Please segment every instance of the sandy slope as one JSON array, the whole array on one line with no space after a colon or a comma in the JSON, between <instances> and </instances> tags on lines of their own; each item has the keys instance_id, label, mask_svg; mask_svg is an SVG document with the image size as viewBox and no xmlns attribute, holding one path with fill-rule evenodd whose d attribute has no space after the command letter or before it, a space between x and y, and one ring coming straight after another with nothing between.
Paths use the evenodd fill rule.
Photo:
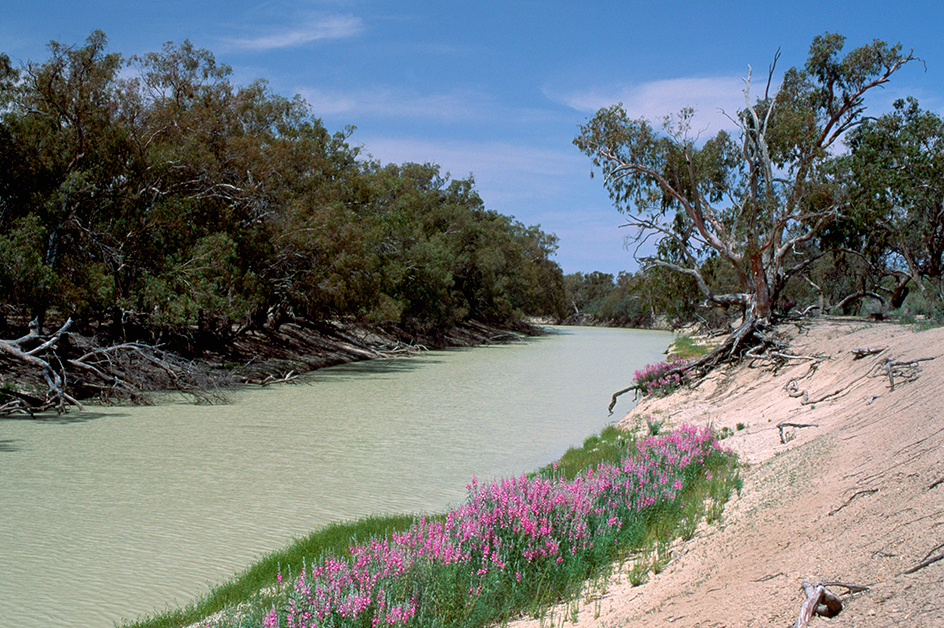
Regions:
<instances>
[{"instance_id":1,"label":"sandy slope","mask_svg":"<svg viewBox=\"0 0 944 628\"><path fill-rule=\"evenodd\" d=\"M803 579L870 585L869 592L842 596L846 608L834 619L814 618L809 626L944 626L944 559L908 575L903 571L944 550L944 327L920 332L890 323L819 321L800 327L788 325L778 331L790 339L792 355L822 356L816 360L794 359L775 372L760 362L716 372L693 389L643 403L622 421L624 426L645 425L646 414L671 425L686 422L736 429L738 422L748 426L724 441L746 461L744 491L729 503L719 524L701 527L692 539L675 545L670 565L643 585L634 587L620 574L601 591L585 594L577 611L560 608L542 621L516 621L516 628L539 625L716 627L727 626L793 626L804 598L799 586ZM895 380L894 390L879 363L888 358L897 360L934 359L920 362L915 381ZM818 427L785 430L792 439L781 445L778 422L817 423ZM882 349L879 353L855 360L853 348ZM808 398L790 396L786 387L792 379Z\"/></svg>"}]
</instances>

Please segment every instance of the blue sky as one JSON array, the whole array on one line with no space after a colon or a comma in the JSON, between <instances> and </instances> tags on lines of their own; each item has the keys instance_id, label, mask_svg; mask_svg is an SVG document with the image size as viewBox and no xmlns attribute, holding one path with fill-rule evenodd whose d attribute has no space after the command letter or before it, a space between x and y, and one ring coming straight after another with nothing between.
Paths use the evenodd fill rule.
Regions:
<instances>
[{"instance_id":1,"label":"blue sky","mask_svg":"<svg viewBox=\"0 0 944 628\"><path fill-rule=\"evenodd\" d=\"M356 125L351 141L382 162L435 162L457 179L472 174L486 206L560 237L557 259L565 272L636 270L631 254L624 246L623 217L612 207L599 178L590 179L590 161L571 144L579 126L599 108L621 101L632 114L656 120L687 105L697 108L696 126L707 136L731 125L719 110L732 111L743 105L743 79L752 67L759 87L778 47L782 50L777 76L791 66L802 65L813 37L828 31L846 35L846 51L877 38L909 48L925 62L907 65L884 90L868 100L870 114L882 114L898 96L915 95L923 107L944 115L944 51L941 44L944 10L938 0L926 2L697 2L495 2L328 0L204 0L200 2L121 0L34 2L0 0L0 49L17 62L46 60L48 41L80 45L93 29L105 32L111 50L126 56L160 50L164 42L189 40L233 68L232 82L242 85L263 77L279 95L302 95L331 132Z\"/></svg>"}]
</instances>

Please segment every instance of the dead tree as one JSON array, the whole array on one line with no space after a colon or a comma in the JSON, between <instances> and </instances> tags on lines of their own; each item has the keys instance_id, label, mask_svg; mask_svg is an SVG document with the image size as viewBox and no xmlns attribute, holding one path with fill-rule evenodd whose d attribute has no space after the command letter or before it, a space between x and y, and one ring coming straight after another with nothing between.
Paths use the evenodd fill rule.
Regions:
<instances>
[{"instance_id":1,"label":"dead tree","mask_svg":"<svg viewBox=\"0 0 944 628\"><path fill-rule=\"evenodd\" d=\"M54 410L58 413L68 412L69 407L84 409L79 399L96 399L101 402L150 403L147 393L165 390L182 392L202 403L222 399L221 390L228 381L226 376L205 369L152 345L134 342L128 342L102 347L93 340L70 332L72 322L70 318L53 335L46 337L40 334L38 325L34 320L27 335L11 340L0 340L4 384L0 391L0 414L36 414Z\"/></svg>"}]
</instances>

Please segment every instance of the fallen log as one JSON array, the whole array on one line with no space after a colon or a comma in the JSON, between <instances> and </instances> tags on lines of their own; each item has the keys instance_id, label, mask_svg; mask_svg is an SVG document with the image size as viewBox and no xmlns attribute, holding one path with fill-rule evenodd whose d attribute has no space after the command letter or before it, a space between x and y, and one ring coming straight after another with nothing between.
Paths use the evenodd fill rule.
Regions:
<instances>
[{"instance_id":1,"label":"fallen log","mask_svg":"<svg viewBox=\"0 0 944 628\"><path fill-rule=\"evenodd\" d=\"M66 392L65 371L57 372L48 361L41 358L36 355L55 346L72 323L73 319L69 318L56 333L36 348L26 351L20 347L24 344L33 340L39 339L38 326L32 324L29 334L18 339L12 340L0 340L0 350L20 362L39 370L48 387L48 391L44 403L37 408L33 406L32 411L40 411L54 407L58 413L65 412L66 402L83 410L83 405Z\"/></svg>"}]
</instances>

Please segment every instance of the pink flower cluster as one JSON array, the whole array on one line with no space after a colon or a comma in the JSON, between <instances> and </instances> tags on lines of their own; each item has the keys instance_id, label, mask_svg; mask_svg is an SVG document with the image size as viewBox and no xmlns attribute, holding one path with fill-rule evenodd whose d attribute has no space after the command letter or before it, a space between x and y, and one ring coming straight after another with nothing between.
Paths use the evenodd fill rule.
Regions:
<instances>
[{"instance_id":1,"label":"pink flower cluster","mask_svg":"<svg viewBox=\"0 0 944 628\"><path fill-rule=\"evenodd\" d=\"M590 550L619 543L621 530L636 523L648 508L674 500L688 483L704 475L706 458L719 448L709 429L685 426L671 433L642 440L619 465L602 465L572 480L523 476L482 484L473 478L466 503L439 519L418 519L408 532L351 548L351 560L332 558L301 572L288 592L288 602L280 609L273 608L262 623L266 627L304 628L332 625L406 626L437 615L436 605L447 599L469 606L497 585L504 588L519 586L523 578L564 568ZM463 586L461 593L443 593L443 581Z\"/></svg>"},{"instance_id":2,"label":"pink flower cluster","mask_svg":"<svg viewBox=\"0 0 944 628\"><path fill-rule=\"evenodd\" d=\"M687 360L670 357L668 361L652 365L648 365L643 369L634 371L634 381L637 389L645 396L658 392L669 392L681 386L685 379L685 374L681 372L668 373L670 370L686 366Z\"/></svg>"}]
</instances>

